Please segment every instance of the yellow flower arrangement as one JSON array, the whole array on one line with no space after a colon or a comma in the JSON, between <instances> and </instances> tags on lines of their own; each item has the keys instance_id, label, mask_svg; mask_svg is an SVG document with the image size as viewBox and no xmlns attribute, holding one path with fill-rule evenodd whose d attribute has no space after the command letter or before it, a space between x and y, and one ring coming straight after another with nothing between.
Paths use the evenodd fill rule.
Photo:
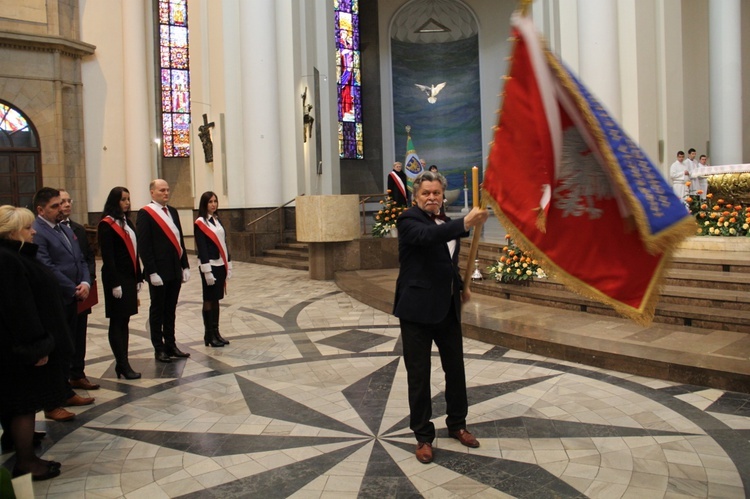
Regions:
<instances>
[{"instance_id":1,"label":"yellow flower arrangement","mask_svg":"<svg viewBox=\"0 0 750 499\"><path fill-rule=\"evenodd\" d=\"M498 259L497 263L487 268L489 275L498 282L510 283L524 281L531 281L535 278L546 278L547 275L537 260L532 257L530 253L521 251L512 240L509 235L506 235L507 244L501 249L501 255Z\"/></svg>"},{"instance_id":2,"label":"yellow flower arrangement","mask_svg":"<svg viewBox=\"0 0 750 499\"><path fill-rule=\"evenodd\" d=\"M385 199L380 201L383 206L374 216L375 223L372 229L372 233L374 237L385 237L389 233L391 229L396 227L396 221L398 217L406 208L406 207L396 204L394 200L390 197L390 190L388 190L388 195Z\"/></svg>"}]
</instances>

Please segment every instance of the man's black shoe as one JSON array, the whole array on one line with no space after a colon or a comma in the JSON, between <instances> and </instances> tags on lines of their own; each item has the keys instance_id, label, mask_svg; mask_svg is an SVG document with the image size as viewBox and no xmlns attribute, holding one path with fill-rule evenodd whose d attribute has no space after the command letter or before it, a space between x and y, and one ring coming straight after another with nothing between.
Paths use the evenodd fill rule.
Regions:
<instances>
[{"instance_id":1,"label":"man's black shoe","mask_svg":"<svg viewBox=\"0 0 750 499\"><path fill-rule=\"evenodd\" d=\"M159 351L155 353L155 357L158 362L167 363L171 363L172 361L169 355L163 351Z\"/></svg>"},{"instance_id":2,"label":"man's black shoe","mask_svg":"<svg viewBox=\"0 0 750 499\"><path fill-rule=\"evenodd\" d=\"M181 351L176 346L171 348L168 352L169 356L172 357L182 358L186 358L190 357L190 353L186 353Z\"/></svg>"}]
</instances>

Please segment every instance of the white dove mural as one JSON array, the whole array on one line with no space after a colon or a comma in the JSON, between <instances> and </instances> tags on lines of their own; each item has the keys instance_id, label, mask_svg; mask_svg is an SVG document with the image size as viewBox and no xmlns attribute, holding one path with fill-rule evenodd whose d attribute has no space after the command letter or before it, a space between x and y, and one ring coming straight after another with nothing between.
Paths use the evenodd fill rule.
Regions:
<instances>
[{"instance_id":1,"label":"white dove mural","mask_svg":"<svg viewBox=\"0 0 750 499\"><path fill-rule=\"evenodd\" d=\"M428 103L433 104L436 102L438 93L446 86L446 82L442 82L437 85L425 86L427 85L416 84L414 85L422 91L425 92L428 97Z\"/></svg>"}]
</instances>

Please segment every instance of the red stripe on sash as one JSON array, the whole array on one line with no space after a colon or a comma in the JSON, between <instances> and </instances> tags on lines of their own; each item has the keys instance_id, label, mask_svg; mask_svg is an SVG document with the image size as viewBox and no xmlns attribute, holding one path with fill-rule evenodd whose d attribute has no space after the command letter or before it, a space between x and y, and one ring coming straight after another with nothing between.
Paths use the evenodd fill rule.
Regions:
<instances>
[{"instance_id":1,"label":"red stripe on sash","mask_svg":"<svg viewBox=\"0 0 750 499\"><path fill-rule=\"evenodd\" d=\"M224 263L227 274L229 271L228 260L223 247L220 243L218 237L214 232L203 220L199 218L195 221L195 225L215 244L219 251L221 257ZM225 278L224 285L224 292L227 293L227 281Z\"/></svg>"},{"instance_id":2,"label":"red stripe on sash","mask_svg":"<svg viewBox=\"0 0 750 499\"><path fill-rule=\"evenodd\" d=\"M133 245L132 241L130 237L127 233L111 216L108 216L103 219L111 226L115 233L119 235L125 244L127 249L129 253L134 266L134 275L138 275L137 268L137 259L135 249Z\"/></svg>"},{"instance_id":3,"label":"red stripe on sash","mask_svg":"<svg viewBox=\"0 0 750 499\"><path fill-rule=\"evenodd\" d=\"M166 236L174 246L178 254L178 257L181 258L183 251L181 246L174 233L168 225L167 223L155 209L151 205L147 205L143 207L152 217L157 223L160 227Z\"/></svg>"},{"instance_id":4,"label":"red stripe on sash","mask_svg":"<svg viewBox=\"0 0 750 499\"><path fill-rule=\"evenodd\" d=\"M214 231L201 219L197 219L195 223L204 234L215 244L219 251L221 257L227 270L228 270L228 260L223 247Z\"/></svg>"},{"instance_id":5,"label":"red stripe on sash","mask_svg":"<svg viewBox=\"0 0 750 499\"><path fill-rule=\"evenodd\" d=\"M402 180L395 171L391 171L389 175L393 178L399 190L404 198L405 199L409 198L408 197L405 190L406 186L405 187Z\"/></svg>"}]
</instances>

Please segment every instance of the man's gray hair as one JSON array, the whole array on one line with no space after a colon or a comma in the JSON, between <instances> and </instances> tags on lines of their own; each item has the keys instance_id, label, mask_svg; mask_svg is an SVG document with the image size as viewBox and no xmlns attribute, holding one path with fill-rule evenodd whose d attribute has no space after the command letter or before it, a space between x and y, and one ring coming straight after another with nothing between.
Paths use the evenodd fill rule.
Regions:
<instances>
[{"instance_id":1,"label":"man's gray hair","mask_svg":"<svg viewBox=\"0 0 750 499\"><path fill-rule=\"evenodd\" d=\"M447 180L443 175L438 172L433 172L428 170L421 173L414 179L413 184L413 192L416 193L418 192L421 185L424 181L438 181L441 183L444 193L447 189Z\"/></svg>"}]
</instances>

